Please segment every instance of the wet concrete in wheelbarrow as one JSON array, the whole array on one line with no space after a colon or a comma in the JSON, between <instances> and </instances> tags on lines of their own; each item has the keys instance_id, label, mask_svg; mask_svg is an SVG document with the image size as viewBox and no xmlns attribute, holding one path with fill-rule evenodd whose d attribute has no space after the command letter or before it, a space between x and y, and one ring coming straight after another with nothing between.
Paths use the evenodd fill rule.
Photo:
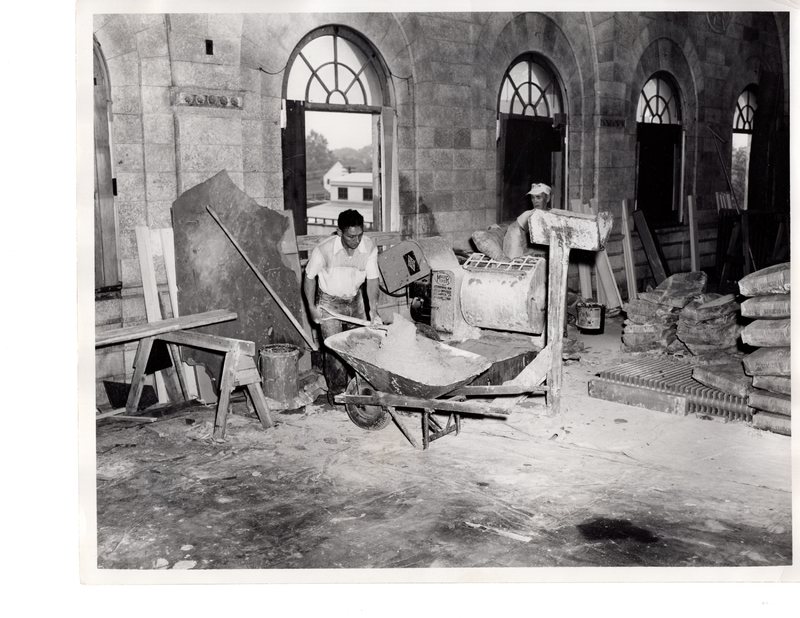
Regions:
<instances>
[{"instance_id":1,"label":"wet concrete in wheelbarrow","mask_svg":"<svg viewBox=\"0 0 800 618\"><path fill-rule=\"evenodd\" d=\"M790 438L759 431L742 423L677 416L591 399L586 393L586 379L622 359L613 339L588 338L583 362L568 364L565 374L565 412L558 418L548 417L537 403L517 407L508 420L464 419L461 434L437 440L425 451L413 449L392 424L381 431L365 431L352 424L341 407L309 405L303 414L276 415L277 426L265 432L241 404L230 417L225 443L210 440L213 409L199 406L183 417L145 425L106 421L97 428L97 567L117 569L273 569L592 566L771 566L792 564ZM419 439L419 414L407 413L402 420Z\"/></svg>"}]
</instances>

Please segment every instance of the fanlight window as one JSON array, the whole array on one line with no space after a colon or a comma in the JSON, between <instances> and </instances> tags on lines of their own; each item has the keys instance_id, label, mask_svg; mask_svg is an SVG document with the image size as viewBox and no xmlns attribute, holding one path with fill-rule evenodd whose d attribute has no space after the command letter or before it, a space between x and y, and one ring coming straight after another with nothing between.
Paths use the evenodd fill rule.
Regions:
<instances>
[{"instance_id":1,"label":"fanlight window","mask_svg":"<svg viewBox=\"0 0 800 618\"><path fill-rule=\"evenodd\" d=\"M637 122L653 124L681 124L679 104L672 87L667 80L659 76L652 76L645 84L640 94L636 113Z\"/></svg>"},{"instance_id":2,"label":"fanlight window","mask_svg":"<svg viewBox=\"0 0 800 618\"><path fill-rule=\"evenodd\" d=\"M531 56L522 59L513 65L507 72L501 85L499 107L500 113L538 117L551 118L562 112L562 106L558 84L554 75L549 69L538 63Z\"/></svg>"},{"instance_id":3,"label":"fanlight window","mask_svg":"<svg viewBox=\"0 0 800 618\"><path fill-rule=\"evenodd\" d=\"M757 109L756 94L752 88L747 88L739 96L734 114L733 127L734 132L749 133L753 133L753 121L756 109Z\"/></svg>"},{"instance_id":4,"label":"fanlight window","mask_svg":"<svg viewBox=\"0 0 800 618\"><path fill-rule=\"evenodd\" d=\"M373 62L377 61L367 49L360 46L357 41L342 36L343 32L336 28L323 30L321 35L311 39L297 53L290 71L287 88L287 98L316 103L340 105L382 105L382 98L380 84Z\"/></svg>"}]
</instances>

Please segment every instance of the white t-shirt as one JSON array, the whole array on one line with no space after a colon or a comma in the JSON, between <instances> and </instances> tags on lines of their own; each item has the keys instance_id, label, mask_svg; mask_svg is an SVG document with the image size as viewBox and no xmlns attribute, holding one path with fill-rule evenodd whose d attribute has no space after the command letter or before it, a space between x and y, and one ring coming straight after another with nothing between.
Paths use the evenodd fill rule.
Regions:
<instances>
[{"instance_id":1,"label":"white t-shirt","mask_svg":"<svg viewBox=\"0 0 800 618\"><path fill-rule=\"evenodd\" d=\"M363 236L360 243L351 256L347 254L340 237L336 235L324 241L315 247L306 266L306 277L310 279L318 277L318 286L324 293L342 298L351 298L355 296L366 279L377 279L379 275L377 260L377 247L369 237Z\"/></svg>"}]
</instances>

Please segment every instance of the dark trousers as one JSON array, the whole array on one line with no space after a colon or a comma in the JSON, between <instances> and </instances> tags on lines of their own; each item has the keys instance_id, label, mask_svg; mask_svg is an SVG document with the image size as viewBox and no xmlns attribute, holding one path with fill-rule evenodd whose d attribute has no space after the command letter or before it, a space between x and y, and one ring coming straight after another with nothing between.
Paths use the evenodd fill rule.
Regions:
<instances>
[{"instance_id":1,"label":"dark trousers","mask_svg":"<svg viewBox=\"0 0 800 618\"><path fill-rule=\"evenodd\" d=\"M323 363L325 379L330 393L337 394L344 392L348 382L354 373L332 350L324 349ZM320 290L318 294L318 305L343 315L362 319L366 319L366 315L362 296L360 292L353 299L347 299L334 296L325 293ZM332 335L358 327L355 325L334 319L326 320L320 321L321 334L324 339ZM324 311L320 311L320 318L330 317Z\"/></svg>"}]
</instances>

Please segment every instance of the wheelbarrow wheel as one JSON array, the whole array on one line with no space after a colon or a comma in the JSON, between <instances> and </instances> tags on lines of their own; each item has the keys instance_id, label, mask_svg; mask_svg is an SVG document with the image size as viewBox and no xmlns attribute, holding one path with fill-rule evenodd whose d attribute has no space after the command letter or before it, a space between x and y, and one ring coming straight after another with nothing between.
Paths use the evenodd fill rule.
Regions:
<instances>
[{"instance_id":1,"label":"wheelbarrow wheel","mask_svg":"<svg viewBox=\"0 0 800 618\"><path fill-rule=\"evenodd\" d=\"M391 417L388 412L383 406L371 405L363 405L346 403L345 406L348 416L353 423L359 427L366 430L379 430L384 428L391 421ZM367 384L357 378L352 378L348 384L345 393L349 395L371 395L376 392Z\"/></svg>"}]
</instances>

